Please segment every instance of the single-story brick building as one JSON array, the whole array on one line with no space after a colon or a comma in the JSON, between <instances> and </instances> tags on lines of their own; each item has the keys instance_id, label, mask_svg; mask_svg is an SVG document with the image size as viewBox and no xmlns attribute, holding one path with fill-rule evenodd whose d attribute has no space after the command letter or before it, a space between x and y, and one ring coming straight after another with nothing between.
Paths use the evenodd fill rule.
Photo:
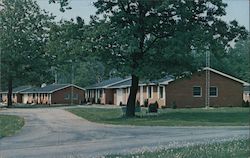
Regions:
<instances>
[{"instance_id":1,"label":"single-story brick building","mask_svg":"<svg viewBox=\"0 0 250 158\"><path fill-rule=\"evenodd\" d=\"M14 88L13 87L12 94L12 99L13 103L21 103L22 101L22 97L21 92L23 91L31 88L31 86L22 86ZM8 92L6 91L2 91L4 92L0 92L0 99L1 99L0 101L3 102L7 102L7 96Z\"/></svg>"},{"instance_id":2,"label":"single-story brick building","mask_svg":"<svg viewBox=\"0 0 250 158\"><path fill-rule=\"evenodd\" d=\"M189 78L181 78L174 81L168 84L166 88L166 106L171 107L174 103L178 107L201 107L205 106L206 95L206 75L205 70L210 71L210 91L209 89L210 106L216 106L214 107L223 106L241 106L243 99L243 89L244 85L248 85L248 83L234 77L221 72L211 68L204 68L204 70L195 73Z\"/></svg>"},{"instance_id":3,"label":"single-story brick building","mask_svg":"<svg viewBox=\"0 0 250 158\"><path fill-rule=\"evenodd\" d=\"M94 100L97 104L98 103L98 99L100 104L113 104L115 105L126 104L127 102L130 91L131 79L130 77L124 79L120 78L115 78L103 81L103 82L84 88L86 89L85 97L88 101L92 101ZM162 79L154 81L148 82L150 81L139 82L139 86L137 94L137 100L142 106L144 103L146 99L148 103L148 104L153 103L157 101L160 106L162 106L166 104L165 99L165 87L169 82L173 81L173 78L168 76Z\"/></svg>"},{"instance_id":4,"label":"single-story brick building","mask_svg":"<svg viewBox=\"0 0 250 158\"><path fill-rule=\"evenodd\" d=\"M83 103L85 98L84 89L78 86L70 84L53 84L42 87L36 88L31 88L21 92L22 96L22 103L26 103L45 104L79 104Z\"/></svg>"},{"instance_id":5,"label":"single-story brick building","mask_svg":"<svg viewBox=\"0 0 250 158\"><path fill-rule=\"evenodd\" d=\"M206 70L210 72L210 89L209 87L210 94L209 98L210 102L210 106L241 106L243 99L243 87L250 84L241 80L211 68L204 68L203 70L192 74L190 77L186 77L175 79L169 76L159 80L152 82L140 82L139 85L137 95L137 101L139 101L140 105L144 104L145 100L147 100L149 104L157 101L160 106L172 107L174 104L178 107L201 107L205 106L206 82ZM114 105L126 104L130 91L131 82L131 78L122 79L120 78L115 78L87 87L86 90L85 96L87 100L93 100L102 104L116 104Z\"/></svg>"},{"instance_id":6,"label":"single-story brick building","mask_svg":"<svg viewBox=\"0 0 250 158\"><path fill-rule=\"evenodd\" d=\"M24 89L23 90L13 94L13 97L14 103L35 104L81 104L84 102L85 98L85 93L84 89L78 86L71 84L50 84L52 85L48 85L41 87L31 87ZM18 96L16 100L14 96ZM7 95L6 98L7 100Z\"/></svg>"}]
</instances>

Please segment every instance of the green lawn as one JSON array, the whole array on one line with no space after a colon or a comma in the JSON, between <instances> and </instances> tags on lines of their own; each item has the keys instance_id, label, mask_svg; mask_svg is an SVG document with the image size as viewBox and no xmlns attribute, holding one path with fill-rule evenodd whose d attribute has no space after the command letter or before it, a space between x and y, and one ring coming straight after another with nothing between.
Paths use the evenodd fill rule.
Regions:
<instances>
[{"instance_id":1,"label":"green lawn","mask_svg":"<svg viewBox=\"0 0 250 158\"><path fill-rule=\"evenodd\" d=\"M148 115L144 112L138 116L134 118L128 118L122 117L122 112L120 108L113 109L99 108L73 108L67 110L71 112L90 121L94 122L111 124L124 125L139 125L162 126L237 126L242 125L240 126L245 126L249 125L249 121L250 113L249 108L225 108L205 109L201 108L187 109L160 109L157 116L152 116Z\"/></svg>"},{"instance_id":2,"label":"green lawn","mask_svg":"<svg viewBox=\"0 0 250 158\"><path fill-rule=\"evenodd\" d=\"M109 155L104 157L107 158L248 158L250 154L250 148L249 150L250 144L250 140L236 140L234 141L227 142L221 143L217 143L206 145L204 145L206 144L193 146L185 147L170 149L164 149L157 151L151 151L153 152L146 151L134 154L124 155Z\"/></svg>"},{"instance_id":3,"label":"green lawn","mask_svg":"<svg viewBox=\"0 0 250 158\"><path fill-rule=\"evenodd\" d=\"M10 136L14 134L22 128L24 124L24 119L20 117L16 116L8 115L0 115L0 139L1 137Z\"/></svg>"}]
</instances>

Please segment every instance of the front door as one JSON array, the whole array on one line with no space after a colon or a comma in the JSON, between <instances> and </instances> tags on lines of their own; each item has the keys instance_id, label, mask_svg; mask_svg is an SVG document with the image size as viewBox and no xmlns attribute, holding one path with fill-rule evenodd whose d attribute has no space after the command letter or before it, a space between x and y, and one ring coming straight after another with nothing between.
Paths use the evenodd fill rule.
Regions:
<instances>
[{"instance_id":1,"label":"front door","mask_svg":"<svg viewBox=\"0 0 250 158\"><path fill-rule=\"evenodd\" d=\"M118 89L116 90L117 100L117 105L120 105L120 101L123 105L124 104L123 99L123 93L122 89Z\"/></svg>"}]
</instances>

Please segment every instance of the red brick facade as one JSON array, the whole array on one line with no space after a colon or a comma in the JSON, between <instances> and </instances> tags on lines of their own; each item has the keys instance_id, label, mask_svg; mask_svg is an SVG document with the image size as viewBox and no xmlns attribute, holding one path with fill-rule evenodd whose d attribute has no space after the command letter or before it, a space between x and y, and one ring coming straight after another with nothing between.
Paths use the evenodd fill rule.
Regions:
<instances>
[{"instance_id":1,"label":"red brick facade","mask_svg":"<svg viewBox=\"0 0 250 158\"><path fill-rule=\"evenodd\" d=\"M172 82L170 82L170 84L166 86L166 97L167 107L171 107L175 101L177 107L204 107L205 105L206 83L205 73L203 70L202 72L198 72L191 76L191 78L187 79L179 79ZM210 72L211 77L210 78L210 86L213 87L213 86L218 88L218 96L216 97L210 97L210 105L213 106L241 106L243 98L243 87L242 83L240 83L228 78L213 72ZM201 88L201 96L199 97L194 97L193 94L193 87L195 86L200 86Z\"/></svg>"},{"instance_id":2,"label":"red brick facade","mask_svg":"<svg viewBox=\"0 0 250 158\"><path fill-rule=\"evenodd\" d=\"M62 89L55 92L51 94L51 103L54 104L71 104L71 99L72 87L68 87L63 89ZM73 88L73 97L74 95L72 102L73 100L73 104L82 104L84 102L85 96L84 91L78 88L74 87Z\"/></svg>"}]
</instances>

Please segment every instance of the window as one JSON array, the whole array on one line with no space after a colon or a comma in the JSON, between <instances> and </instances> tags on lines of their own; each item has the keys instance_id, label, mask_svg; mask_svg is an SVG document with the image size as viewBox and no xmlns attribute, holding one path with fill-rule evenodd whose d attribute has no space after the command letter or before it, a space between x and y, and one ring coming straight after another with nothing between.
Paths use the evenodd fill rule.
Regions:
<instances>
[{"instance_id":1,"label":"window","mask_svg":"<svg viewBox=\"0 0 250 158\"><path fill-rule=\"evenodd\" d=\"M148 86L148 98L152 98L152 87L150 86Z\"/></svg>"},{"instance_id":2,"label":"window","mask_svg":"<svg viewBox=\"0 0 250 158\"><path fill-rule=\"evenodd\" d=\"M163 95L164 91L164 87L160 86L159 89L159 98L164 98L164 93Z\"/></svg>"},{"instance_id":3,"label":"window","mask_svg":"<svg viewBox=\"0 0 250 158\"><path fill-rule=\"evenodd\" d=\"M218 95L218 88L216 87L210 87L210 96L213 97L217 97Z\"/></svg>"},{"instance_id":4,"label":"window","mask_svg":"<svg viewBox=\"0 0 250 158\"><path fill-rule=\"evenodd\" d=\"M78 100L78 94L73 94L73 98L74 100Z\"/></svg>"},{"instance_id":5,"label":"window","mask_svg":"<svg viewBox=\"0 0 250 158\"><path fill-rule=\"evenodd\" d=\"M193 89L193 96L196 97L201 97L202 96L201 91L201 87L199 86L194 86Z\"/></svg>"},{"instance_id":6,"label":"window","mask_svg":"<svg viewBox=\"0 0 250 158\"><path fill-rule=\"evenodd\" d=\"M70 94L65 94L64 97L65 100L69 100L70 98Z\"/></svg>"}]
</instances>

